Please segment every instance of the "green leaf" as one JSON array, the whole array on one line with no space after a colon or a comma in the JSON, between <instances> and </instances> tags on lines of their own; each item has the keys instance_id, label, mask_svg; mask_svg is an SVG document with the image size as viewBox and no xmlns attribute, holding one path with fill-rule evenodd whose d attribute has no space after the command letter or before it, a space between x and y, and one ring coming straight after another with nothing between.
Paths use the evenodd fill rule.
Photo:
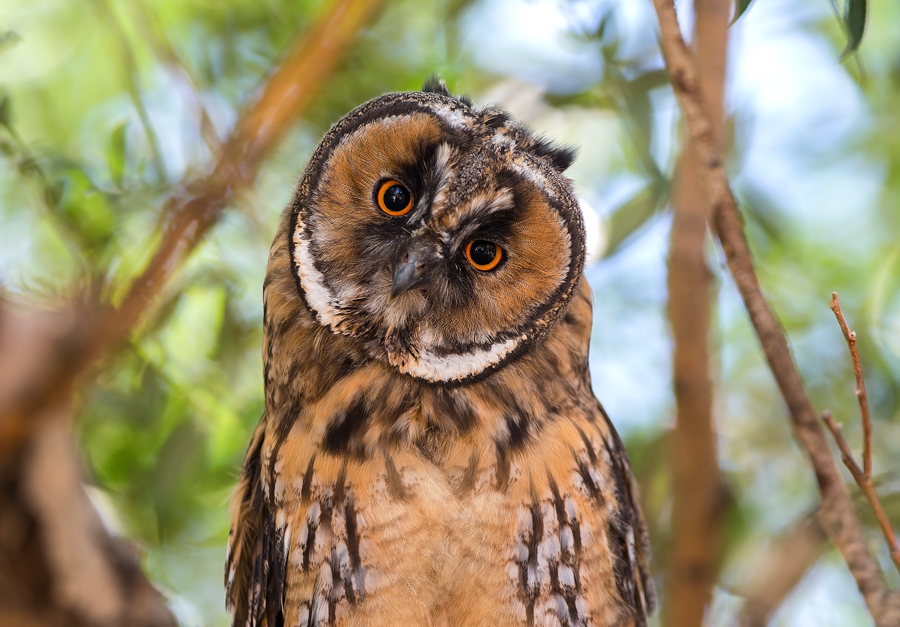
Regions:
<instances>
[{"instance_id":1,"label":"green leaf","mask_svg":"<svg viewBox=\"0 0 900 627\"><path fill-rule=\"evenodd\" d=\"M844 20L844 25L848 34L848 41L841 58L842 61L852 54L856 52L860 45L865 31L867 7L867 0L848 0Z\"/></svg>"},{"instance_id":2,"label":"green leaf","mask_svg":"<svg viewBox=\"0 0 900 627\"><path fill-rule=\"evenodd\" d=\"M11 107L9 95L5 95L0 101L0 126L9 128L11 121Z\"/></svg>"},{"instance_id":3,"label":"green leaf","mask_svg":"<svg viewBox=\"0 0 900 627\"><path fill-rule=\"evenodd\" d=\"M122 187L123 180L126 162L126 138L127 122L122 122L113 129L111 133L106 153L106 158L111 178L118 188Z\"/></svg>"},{"instance_id":4,"label":"green leaf","mask_svg":"<svg viewBox=\"0 0 900 627\"><path fill-rule=\"evenodd\" d=\"M735 9L734 16L730 24L732 25L745 13L752 1L753 0L735 0Z\"/></svg>"},{"instance_id":5,"label":"green leaf","mask_svg":"<svg viewBox=\"0 0 900 627\"><path fill-rule=\"evenodd\" d=\"M3 52L4 50L13 46L21 41L21 36L17 32L13 31L7 31L3 32L0 32L0 52Z\"/></svg>"},{"instance_id":6,"label":"green leaf","mask_svg":"<svg viewBox=\"0 0 900 627\"><path fill-rule=\"evenodd\" d=\"M649 183L622 205L612 212L608 219L608 233L607 246L603 256L609 256L617 252L623 243L663 208L668 199L668 182L664 180L657 180Z\"/></svg>"}]
</instances>

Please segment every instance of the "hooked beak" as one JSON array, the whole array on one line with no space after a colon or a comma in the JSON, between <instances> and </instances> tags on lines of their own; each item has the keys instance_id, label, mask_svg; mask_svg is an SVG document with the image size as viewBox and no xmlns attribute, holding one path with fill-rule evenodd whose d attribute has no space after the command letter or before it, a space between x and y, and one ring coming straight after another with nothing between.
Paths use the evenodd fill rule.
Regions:
<instances>
[{"instance_id":1,"label":"hooked beak","mask_svg":"<svg viewBox=\"0 0 900 627\"><path fill-rule=\"evenodd\" d=\"M425 256L421 250L412 246L405 261L395 266L393 274L390 297L395 298L409 290L419 286L424 282Z\"/></svg>"}]
</instances>

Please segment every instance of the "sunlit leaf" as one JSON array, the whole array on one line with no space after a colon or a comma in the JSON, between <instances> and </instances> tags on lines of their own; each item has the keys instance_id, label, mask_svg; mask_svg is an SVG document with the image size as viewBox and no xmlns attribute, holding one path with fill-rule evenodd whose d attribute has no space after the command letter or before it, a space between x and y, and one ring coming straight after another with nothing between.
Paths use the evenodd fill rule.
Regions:
<instances>
[{"instance_id":1,"label":"sunlit leaf","mask_svg":"<svg viewBox=\"0 0 900 627\"><path fill-rule=\"evenodd\" d=\"M751 4L752 0L736 0L735 5L735 9L733 18L731 22L733 24L744 14Z\"/></svg>"},{"instance_id":2,"label":"sunlit leaf","mask_svg":"<svg viewBox=\"0 0 900 627\"><path fill-rule=\"evenodd\" d=\"M122 186L126 162L126 138L127 122L123 122L116 126L111 133L106 152L106 158L111 178L117 187L121 188Z\"/></svg>"},{"instance_id":3,"label":"sunlit leaf","mask_svg":"<svg viewBox=\"0 0 900 627\"><path fill-rule=\"evenodd\" d=\"M842 54L842 61L850 55L856 52L860 45L865 31L867 7L867 0L848 0L847 5L844 22L848 35L848 42Z\"/></svg>"},{"instance_id":4,"label":"sunlit leaf","mask_svg":"<svg viewBox=\"0 0 900 627\"><path fill-rule=\"evenodd\" d=\"M20 42L22 37L15 31L6 31L1 33L0 34L0 53Z\"/></svg>"},{"instance_id":5,"label":"sunlit leaf","mask_svg":"<svg viewBox=\"0 0 900 627\"><path fill-rule=\"evenodd\" d=\"M608 256L616 252L625 241L645 224L649 219L660 211L668 195L668 185L662 181L655 184L649 184L612 213L608 221L608 242L605 255Z\"/></svg>"},{"instance_id":6,"label":"sunlit leaf","mask_svg":"<svg viewBox=\"0 0 900 627\"><path fill-rule=\"evenodd\" d=\"M9 96L3 96L0 100L0 126L9 128L11 121L11 106Z\"/></svg>"}]
</instances>

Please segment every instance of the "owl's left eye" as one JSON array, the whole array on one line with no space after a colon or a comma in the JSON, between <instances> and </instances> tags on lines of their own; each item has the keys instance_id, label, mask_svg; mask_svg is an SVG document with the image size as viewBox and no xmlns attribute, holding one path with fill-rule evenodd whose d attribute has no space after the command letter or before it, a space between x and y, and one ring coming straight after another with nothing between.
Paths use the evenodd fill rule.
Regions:
<instances>
[{"instance_id":1,"label":"owl's left eye","mask_svg":"<svg viewBox=\"0 0 900 627\"><path fill-rule=\"evenodd\" d=\"M412 195L408 189L396 180L388 180L380 185L377 195L377 202L380 209L389 215L394 216L402 216L409 212L412 206Z\"/></svg>"},{"instance_id":2,"label":"owl's left eye","mask_svg":"<svg viewBox=\"0 0 900 627\"><path fill-rule=\"evenodd\" d=\"M473 240L467 244L465 250L466 256L471 265L475 268L482 271L490 271L497 267L502 259L503 253L502 249L492 242L484 240Z\"/></svg>"}]
</instances>

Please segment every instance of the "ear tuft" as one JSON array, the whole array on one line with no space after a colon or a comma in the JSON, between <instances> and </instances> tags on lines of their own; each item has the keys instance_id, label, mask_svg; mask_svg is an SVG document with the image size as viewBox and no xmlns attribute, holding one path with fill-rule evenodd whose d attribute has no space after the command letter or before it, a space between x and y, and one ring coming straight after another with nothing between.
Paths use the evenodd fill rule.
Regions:
<instances>
[{"instance_id":1,"label":"ear tuft","mask_svg":"<svg viewBox=\"0 0 900 627\"><path fill-rule=\"evenodd\" d=\"M452 96L444 80L440 77L433 73L432 73L422 86L422 91L428 93L433 93L446 96Z\"/></svg>"},{"instance_id":2,"label":"ear tuft","mask_svg":"<svg viewBox=\"0 0 900 627\"><path fill-rule=\"evenodd\" d=\"M561 173L570 167L574 161L577 155L577 149L570 146L559 146L546 139L538 138L531 150L535 155L548 161L554 169Z\"/></svg>"},{"instance_id":3,"label":"ear tuft","mask_svg":"<svg viewBox=\"0 0 900 627\"><path fill-rule=\"evenodd\" d=\"M471 99L465 95L461 96L456 96L451 93L445 81L440 77L433 73L424 83L421 91L427 93L434 93L452 98L472 109L473 103Z\"/></svg>"}]
</instances>

